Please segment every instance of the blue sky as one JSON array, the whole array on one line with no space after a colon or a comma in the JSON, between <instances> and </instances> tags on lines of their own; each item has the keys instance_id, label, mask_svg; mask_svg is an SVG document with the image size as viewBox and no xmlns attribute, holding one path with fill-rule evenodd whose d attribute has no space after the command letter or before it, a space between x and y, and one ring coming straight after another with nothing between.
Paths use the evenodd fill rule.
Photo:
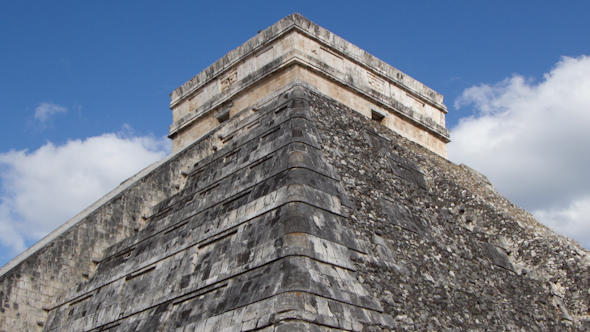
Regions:
<instances>
[{"instance_id":1,"label":"blue sky","mask_svg":"<svg viewBox=\"0 0 590 332\"><path fill-rule=\"evenodd\" d=\"M225 54L286 15L296 12L349 41L443 94L448 107L447 128L457 129L457 143L452 135L451 160L468 164L488 175L499 191L534 213L563 234L587 232L577 240L590 247L590 220L579 217L590 204L590 193L579 185L588 182L578 148L584 149L590 138L583 133L590 102L582 97L575 105L564 106L561 99L545 100L563 85L585 86L589 75L583 74L590 52L590 1L551 2L547 1L377 1L355 2L325 1L101 1L3 1L0 5L0 211L0 265L116 186L119 182L167 153L167 128L171 121L168 94ZM523 180L519 187L534 188L534 192L515 188L515 183L531 168L543 168L547 162L538 155L548 153L534 143L546 124L532 121L545 112L558 116L562 106L571 108L573 122L560 124L564 133L547 140L552 142L564 136L570 137L559 146L576 147L574 153L559 156L564 163L532 174L540 177ZM470 147L461 143L503 137L498 128L507 128L503 119L511 116L512 122L535 123L534 128L519 136L523 151L541 151L523 162L518 161L519 150L511 150L516 144ZM113 160L130 167L118 171L101 168L99 160L115 156ZM87 193L71 192L62 196L49 194L76 184L94 188ZM55 212L47 222L33 221L47 215L42 207L54 207L65 201L68 207ZM573 212L577 217L574 228L558 229L569 216L570 224ZM536 107L527 115L519 114L523 100ZM88 172L72 178L76 170L63 165L77 165ZM537 184L555 175L554 186L543 187ZM490 168L490 158L511 166ZM90 146L101 147L102 154L91 154ZM551 197L555 189L562 195L560 202ZM576 99L576 95L562 98L566 101ZM546 104L557 105L548 110Z\"/></svg>"}]
</instances>

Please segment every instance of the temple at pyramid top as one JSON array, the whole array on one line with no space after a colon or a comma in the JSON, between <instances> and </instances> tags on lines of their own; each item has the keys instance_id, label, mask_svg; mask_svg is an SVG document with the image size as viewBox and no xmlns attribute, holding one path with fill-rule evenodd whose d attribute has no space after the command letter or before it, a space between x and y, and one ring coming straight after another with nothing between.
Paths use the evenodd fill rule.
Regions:
<instances>
[{"instance_id":1,"label":"temple at pyramid top","mask_svg":"<svg viewBox=\"0 0 590 332\"><path fill-rule=\"evenodd\" d=\"M169 136L173 141L173 151L179 151L204 135L234 115L248 108L257 108L280 93L289 83L298 82L326 96L334 99L362 114L382 123L394 131L442 156L447 157L446 145L449 141L449 132L445 125L446 107L443 103L443 96L419 82L354 45L315 24L296 12L286 17L258 34L220 59L171 93L171 107L173 114L173 122L169 129Z\"/></svg>"}]
</instances>

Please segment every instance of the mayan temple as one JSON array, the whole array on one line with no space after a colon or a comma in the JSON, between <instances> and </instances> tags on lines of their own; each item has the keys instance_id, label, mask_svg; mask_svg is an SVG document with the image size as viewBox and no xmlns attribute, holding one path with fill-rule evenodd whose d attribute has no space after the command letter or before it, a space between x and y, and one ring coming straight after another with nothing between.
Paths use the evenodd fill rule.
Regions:
<instances>
[{"instance_id":1,"label":"mayan temple","mask_svg":"<svg viewBox=\"0 0 590 332\"><path fill-rule=\"evenodd\" d=\"M447 161L446 146L451 136L445 125L446 108L442 96L421 83L296 13L261 31L171 93L172 124L169 128L173 154L141 171L0 269L0 331L185 331L268 331L590 331L590 252L571 239L557 235L497 193L485 176L466 166Z\"/></svg>"}]
</instances>

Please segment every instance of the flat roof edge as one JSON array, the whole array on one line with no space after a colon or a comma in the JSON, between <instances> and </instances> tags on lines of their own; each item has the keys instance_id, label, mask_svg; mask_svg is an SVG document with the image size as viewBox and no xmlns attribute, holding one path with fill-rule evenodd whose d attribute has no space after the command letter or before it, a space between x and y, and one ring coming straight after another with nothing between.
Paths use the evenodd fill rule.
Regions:
<instances>
[{"instance_id":1,"label":"flat roof edge","mask_svg":"<svg viewBox=\"0 0 590 332\"><path fill-rule=\"evenodd\" d=\"M219 76L238 62L293 29L297 29L327 45L343 55L370 68L376 72L387 77L405 90L418 94L427 99L446 111L446 107L443 103L443 96L412 77L404 73L353 44L314 23L298 13L294 13L285 17L271 26L254 36L244 43L228 53L178 88L170 94L172 108L206 83Z\"/></svg>"}]
</instances>

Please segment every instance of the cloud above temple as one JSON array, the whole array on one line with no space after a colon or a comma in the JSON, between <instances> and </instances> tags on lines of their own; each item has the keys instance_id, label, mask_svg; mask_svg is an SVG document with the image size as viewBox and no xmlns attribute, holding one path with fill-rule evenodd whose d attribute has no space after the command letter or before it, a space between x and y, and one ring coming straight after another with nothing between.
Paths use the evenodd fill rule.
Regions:
<instances>
[{"instance_id":1,"label":"cloud above temple","mask_svg":"<svg viewBox=\"0 0 590 332\"><path fill-rule=\"evenodd\" d=\"M56 114L63 113L67 113L67 108L61 106L56 104L47 102L42 102L44 103L40 103L38 107L36 107L34 115L34 119L43 123L50 119L50 117Z\"/></svg>"},{"instance_id":2,"label":"cloud above temple","mask_svg":"<svg viewBox=\"0 0 590 332\"><path fill-rule=\"evenodd\" d=\"M457 163L464 163L488 176L498 191L516 204L528 210L541 222L560 233L574 238L590 249L590 177L587 170L590 159L590 56L581 56L576 58L564 57L539 82L516 75L493 85L484 84L466 89L455 103L455 108L472 107L472 116L461 119L458 125L452 129L451 142L448 147L450 159Z\"/></svg>"},{"instance_id":3,"label":"cloud above temple","mask_svg":"<svg viewBox=\"0 0 590 332\"><path fill-rule=\"evenodd\" d=\"M109 133L80 140L71 140L61 146L49 142L32 152L25 150L0 153L0 246L12 251L12 255L18 253L50 232L106 194L126 179L152 163L161 159L170 152L170 144L167 139L148 136L134 136L130 128L125 128L123 133Z\"/></svg>"}]
</instances>

